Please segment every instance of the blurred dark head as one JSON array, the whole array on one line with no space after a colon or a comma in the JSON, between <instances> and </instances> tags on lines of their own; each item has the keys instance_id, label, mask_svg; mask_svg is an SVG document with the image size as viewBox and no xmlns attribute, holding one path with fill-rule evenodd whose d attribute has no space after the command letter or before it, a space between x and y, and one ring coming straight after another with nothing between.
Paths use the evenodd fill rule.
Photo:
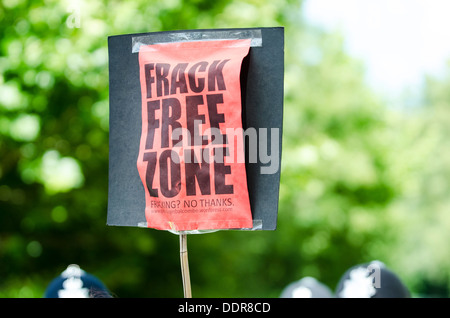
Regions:
<instances>
[{"instance_id":1,"label":"blurred dark head","mask_svg":"<svg viewBox=\"0 0 450 318\"><path fill-rule=\"evenodd\" d=\"M331 290L327 286L320 282L316 279L312 277L305 277L288 285L281 293L280 298L330 298L334 297Z\"/></svg>"},{"instance_id":2,"label":"blurred dark head","mask_svg":"<svg viewBox=\"0 0 450 318\"><path fill-rule=\"evenodd\" d=\"M46 290L44 297L47 298L111 298L111 295L105 285L97 278L81 269L78 265L72 264L57 277L51 281Z\"/></svg>"},{"instance_id":3,"label":"blurred dark head","mask_svg":"<svg viewBox=\"0 0 450 318\"><path fill-rule=\"evenodd\" d=\"M358 265L351 267L344 273L339 282L336 289L336 297L341 298L410 298L410 292L397 275L386 267L382 262L376 261L371 261L373 262Z\"/></svg>"}]
</instances>

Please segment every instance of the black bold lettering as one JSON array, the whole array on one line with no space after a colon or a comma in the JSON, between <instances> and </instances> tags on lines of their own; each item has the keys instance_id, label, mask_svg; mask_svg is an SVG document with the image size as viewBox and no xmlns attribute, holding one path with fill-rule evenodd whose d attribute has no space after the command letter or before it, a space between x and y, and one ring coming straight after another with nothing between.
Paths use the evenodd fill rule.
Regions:
<instances>
[{"instance_id":1,"label":"black bold lettering","mask_svg":"<svg viewBox=\"0 0 450 318\"><path fill-rule=\"evenodd\" d=\"M219 124L225 122L225 117L223 113L218 113L217 108L217 104L223 104L223 94L214 94L212 95L207 95L207 102L210 124L211 128L216 128L218 133L220 130ZM212 144L224 144L228 142L223 134L218 134L218 136L211 136L212 140ZM220 137L220 140L215 140L215 137Z\"/></svg>"},{"instance_id":2,"label":"black bold lettering","mask_svg":"<svg viewBox=\"0 0 450 318\"><path fill-rule=\"evenodd\" d=\"M169 81L167 78L169 72L170 66L170 64L162 63L157 63L155 73L156 71L156 78L157 96L159 97L163 95L164 94L165 96L169 94Z\"/></svg>"},{"instance_id":3,"label":"black bold lettering","mask_svg":"<svg viewBox=\"0 0 450 318\"><path fill-rule=\"evenodd\" d=\"M143 161L147 161L148 162L146 172L146 183L150 196L154 197L158 197L158 190L154 188L153 187L153 182L156 166L157 160L157 156L156 152L147 152L149 153L144 153L143 157Z\"/></svg>"},{"instance_id":4,"label":"black bold lettering","mask_svg":"<svg viewBox=\"0 0 450 318\"><path fill-rule=\"evenodd\" d=\"M181 123L177 121L181 116L181 104L177 98L168 98L162 100L162 105L161 128L161 147L165 148L169 147L169 125L172 129L172 131L177 128L181 128ZM182 137L181 135L176 142L181 141Z\"/></svg>"},{"instance_id":5,"label":"black bold lettering","mask_svg":"<svg viewBox=\"0 0 450 318\"><path fill-rule=\"evenodd\" d=\"M210 173L209 156L206 161L200 165L195 157L194 150L185 150L186 187L186 191L187 195L191 196L196 195L196 179L202 195L207 195L211 194L210 181Z\"/></svg>"},{"instance_id":6,"label":"black bold lettering","mask_svg":"<svg viewBox=\"0 0 450 318\"><path fill-rule=\"evenodd\" d=\"M189 69L188 74L189 85L191 90L196 93L198 93L202 92L205 86L205 79L203 78L197 78L197 83L196 80L196 71L200 72L204 72L205 71L208 64L207 62L203 61L195 64Z\"/></svg>"},{"instance_id":7,"label":"black bold lettering","mask_svg":"<svg viewBox=\"0 0 450 318\"><path fill-rule=\"evenodd\" d=\"M205 121L205 116L198 114L198 106L203 104L203 95L195 95L193 96L186 96L186 110L187 128L189 132L191 137L190 144L191 146L198 145L207 145L208 141L204 136L199 134L199 129L196 129L199 122L204 125Z\"/></svg>"},{"instance_id":8,"label":"black bold lettering","mask_svg":"<svg viewBox=\"0 0 450 318\"><path fill-rule=\"evenodd\" d=\"M225 153L228 153L228 147L224 147L222 148L213 148L214 158L214 174L215 194L230 194L234 193L233 190L233 185L227 185L225 182L225 178L227 174L231 174L231 168L229 165L225 165L224 160Z\"/></svg>"},{"instance_id":9,"label":"black bold lettering","mask_svg":"<svg viewBox=\"0 0 450 318\"><path fill-rule=\"evenodd\" d=\"M224 78L222 73L224 65L230 60L228 59L221 62L218 60L214 61L210 66L208 70L208 90L211 91L215 91L215 85L217 81L217 84L218 90L226 90Z\"/></svg>"},{"instance_id":10,"label":"black bold lettering","mask_svg":"<svg viewBox=\"0 0 450 318\"><path fill-rule=\"evenodd\" d=\"M154 100L156 101L151 101L147 102L148 127L147 134L146 145L146 149L151 149L153 148L153 144L155 131L156 128L159 128L159 121L156 119L155 112L158 109L160 109L160 101L158 100Z\"/></svg>"},{"instance_id":11,"label":"black bold lettering","mask_svg":"<svg viewBox=\"0 0 450 318\"><path fill-rule=\"evenodd\" d=\"M162 152L159 159L160 175L160 188L161 192L164 196L169 198L173 197L179 193L181 188L181 171L180 164L176 163L172 160L172 156L178 156L176 153L169 149ZM170 163L170 173L169 170L169 161Z\"/></svg>"},{"instance_id":12,"label":"black bold lettering","mask_svg":"<svg viewBox=\"0 0 450 318\"><path fill-rule=\"evenodd\" d=\"M144 71L145 69L145 75L147 94L147 98L151 98L152 97L151 84L155 82L155 78L151 75L151 71L154 70L154 63L148 63L150 64L145 64Z\"/></svg>"},{"instance_id":13,"label":"black bold lettering","mask_svg":"<svg viewBox=\"0 0 450 318\"><path fill-rule=\"evenodd\" d=\"M176 90L178 89L180 90L180 94L183 93L187 93L188 91L186 81L185 73L184 73L188 63L181 63L176 65L172 71L171 78L171 84L170 93L171 95L176 94Z\"/></svg>"}]
</instances>

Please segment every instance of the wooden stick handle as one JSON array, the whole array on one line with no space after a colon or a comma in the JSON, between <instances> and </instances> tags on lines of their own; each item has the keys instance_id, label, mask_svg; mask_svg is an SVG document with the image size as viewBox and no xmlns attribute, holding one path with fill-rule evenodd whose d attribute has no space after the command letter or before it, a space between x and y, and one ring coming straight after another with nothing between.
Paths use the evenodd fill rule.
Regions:
<instances>
[{"instance_id":1,"label":"wooden stick handle","mask_svg":"<svg viewBox=\"0 0 450 318\"><path fill-rule=\"evenodd\" d=\"M191 289L191 288L188 259L187 244L187 235L185 234L180 234L180 254L181 268L183 285L184 297L187 298L192 298Z\"/></svg>"}]
</instances>

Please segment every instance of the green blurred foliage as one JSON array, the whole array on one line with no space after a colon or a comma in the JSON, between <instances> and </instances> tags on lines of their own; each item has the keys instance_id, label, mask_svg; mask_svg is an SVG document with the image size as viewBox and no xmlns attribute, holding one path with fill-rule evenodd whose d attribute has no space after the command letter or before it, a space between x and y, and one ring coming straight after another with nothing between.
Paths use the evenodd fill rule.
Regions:
<instances>
[{"instance_id":1,"label":"green blurred foliage","mask_svg":"<svg viewBox=\"0 0 450 318\"><path fill-rule=\"evenodd\" d=\"M75 263L102 279L116 297L182 297L178 237L170 233L148 229L106 226L108 171L108 77L107 36L120 34L180 29L285 26L285 113L278 229L272 232L250 232L228 231L189 236L188 243L193 297L278 297L287 284L309 274L334 288L343 272L354 264L378 259L397 272L416 296L449 296L450 261L446 248L450 239L448 147L450 78L428 80L423 106L415 109L390 109L364 83L364 65L345 54L340 34L329 34L304 23L300 0L245 1L163 0L125 2L117 1L44 1L3 0L0 9L0 159L0 297L42 297L47 284L69 264Z\"/></svg>"}]
</instances>

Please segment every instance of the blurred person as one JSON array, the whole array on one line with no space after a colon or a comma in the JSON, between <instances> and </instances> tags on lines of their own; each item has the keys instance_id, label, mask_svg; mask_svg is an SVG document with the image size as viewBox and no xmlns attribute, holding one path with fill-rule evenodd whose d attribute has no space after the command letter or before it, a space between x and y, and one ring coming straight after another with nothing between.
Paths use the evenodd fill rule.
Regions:
<instances>
[{"instance_id":1,"label":"blurred person","mask_svg":"<svg viewBox=\"0 0 450 318\"><path fill-rule=\"evenodd\" d=\"M368 263L360 264L351 267L342 275L336 289L336 297L341 298L411 298L410 293L408 289L394 272L388 269L385 264L379 261L373 261Z\"/></svg>"},{"instance_id":2,"label":"blurred person","mask_svg":"<svg viewBox=\"0 0 450 318\"><path fill-rule=\"evenodd\" d=\"M285 287L280 296L280 298L333 298L334 296L330 288L316 279L312 277L307 276L299 280L291 283Z\"/></svg>"},{"instance_id":3,"label":"blurred person","mask_svg":"<svg viewBox=\"0 0 450 318\"><path fill-rule=\"evenodd\" d=\"M112 298L111 294L103 283L96 277L84 271L77 264L71 264L57 277L52 280L47 287L43 298Z\"/></svg>"}]
</instances>

